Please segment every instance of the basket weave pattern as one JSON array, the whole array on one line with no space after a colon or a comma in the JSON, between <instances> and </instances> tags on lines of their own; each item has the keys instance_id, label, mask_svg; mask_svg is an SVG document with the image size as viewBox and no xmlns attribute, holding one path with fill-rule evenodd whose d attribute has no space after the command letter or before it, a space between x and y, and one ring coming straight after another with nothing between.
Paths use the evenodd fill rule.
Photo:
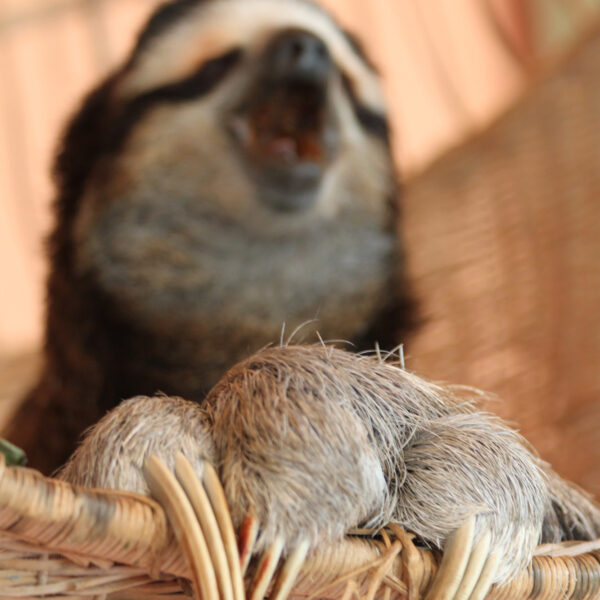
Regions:
<instances>
[{"instance_id":1,"label":"basket weave pattern","mask_svg":"<svg viewBox=\"0 0 600 600\"><path fill-rule=\"evenodd\" d=\"M0 598L102 598L110 593L119 598L181 599L190 588L178 578L192 581L194 577L185 548L186 527L178 527L157 501L140 495L117 491L79 488L28 469L6 467L3 460L0 464ZM378 539L350 537L336 545L309 554L291 593L292 597L348 598L419 598L430 584L440 559L439 553L415 547L408 534L393 526ZM585 599L600 598L600 551L595 550L576 556L536 556L529 567L508 584L493 589L490 598Z\"/></svg>"}]
</instances>

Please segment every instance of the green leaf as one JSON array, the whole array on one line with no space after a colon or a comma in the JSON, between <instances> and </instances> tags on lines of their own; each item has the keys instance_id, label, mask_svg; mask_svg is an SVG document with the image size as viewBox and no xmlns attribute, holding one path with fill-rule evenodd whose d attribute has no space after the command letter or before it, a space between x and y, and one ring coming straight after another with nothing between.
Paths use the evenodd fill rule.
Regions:
<instances>
[{"instance_id":1,"label":"green leaf","mask_svg":"<svg viewBox=\"0 0 600 600\"><path fill-rule=\"evenodd\" d=\"M8 441L0 437L0 452L4 454L6 458L6 464L10 466L24 466L27 462L27 458L25 452L21 449Z\"/></svg>"}]
</instances>

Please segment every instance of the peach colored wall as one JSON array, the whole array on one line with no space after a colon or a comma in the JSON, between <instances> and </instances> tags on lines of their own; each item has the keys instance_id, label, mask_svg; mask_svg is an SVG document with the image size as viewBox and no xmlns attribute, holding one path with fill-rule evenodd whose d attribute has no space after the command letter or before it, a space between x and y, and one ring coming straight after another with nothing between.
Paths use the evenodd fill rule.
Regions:
<instances>
[{"instance_id":1,"label":"peach colored wall","mask_svg":"<svg viewBox=\"0 0 600 600\"><path fill-rule=\"evenodd\" d=\"M52 195L49 170L55 142L63 124L84 91L126 52L133 35L157 0L0 0L0 353L15 351L37 343L41 333L44 266L42 238L49 226L49 205ZM524 78L513 58L492 34L490 15L482 0L455 0L451 3L438 0L325 0L338 17L363 38L383 72L394 123L396 152L401 169L406 173L422 168L438 152L489 120L518 94ZM511 0L494 0L502 5L504 18L511 22Z\"/></svg>"}]
</instances>

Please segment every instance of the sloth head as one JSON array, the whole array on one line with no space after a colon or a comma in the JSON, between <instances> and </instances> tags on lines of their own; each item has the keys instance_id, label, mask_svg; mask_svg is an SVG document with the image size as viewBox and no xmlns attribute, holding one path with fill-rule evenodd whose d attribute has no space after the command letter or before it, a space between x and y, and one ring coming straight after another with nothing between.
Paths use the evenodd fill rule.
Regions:
<instances>
[{"instance_id":1,"label":"sloth head","mask_svg":"<svg viewBox=\"0 0 600 600\"><path fill-rule=\"evenodd\" d=\"M204 210L264 236L289 233L349 210L379 219L385 211L394 177L389 152L385 107L377 75L354 39L338 27L329 15L313 4L297 0L180 0L163 5L150 21L125 65L96 92L85 115L86 127L94 126L92 147L84 148L88 164L83 175L63 160L58 169L67 180L79 176L86 192L95 187L88 204L140 201L141 196L159 197L171 204L188 200L202 205ZM85 233L97 210L88 210L78 226Z\"/></svg>"},{"instance_id":2,"label":"sloth head","mask_svg":"<svg viewBox=\"0 0 600 600\"><path fill-rule=\"evenodd\" d=\"M389 184L386 120L377 76L355 42L315 5L300 1L256 0L215 0L171 3L156 15L142 35L117 87L119 101L129 106L129 115L145 121L139 127L129 122L120 135L136 130L137 135L128 136L127 151L159 145L169 146L169 157L150 156L151 168L161 165L160 158L172 169L174 157L190 163L186 178L199 171L214 170L213 177L234 192L229 198L213 198L226 216L243 214L245 220L259 211L262 234L269 218L281 224L300 221L300 215L335 216L355 185L363 193L380 178ZM234 174L241 181L239 190L227 178ZM372 169L371 179L351 176ZM229 161L214 160L224 152L230 157ZM193 160L201 160L205 165L201 170Z\"/></svg>"},{"instance_id":3,"label":"sloth head","mask_svg":"<svg viewBox=\"0 0 600 600\"><path fill-rule=\"evenodd\" d=\"M396 183L384 102L377 74L355 40L318 6L303 0L177 0L164 4L147 23L127 61L90 94L69 127L57 162L59 222L54 237L54 250L70 268L72 276L88 283L110 300L128 323L218 346L226 336L237 347L252 351L278 338L284 321L291 328L316 317L323 336L356 339L390 299L391 272L400 263L394 213ZM224 353L223 365L241 357Z\"/></svg>"}]
</instances>

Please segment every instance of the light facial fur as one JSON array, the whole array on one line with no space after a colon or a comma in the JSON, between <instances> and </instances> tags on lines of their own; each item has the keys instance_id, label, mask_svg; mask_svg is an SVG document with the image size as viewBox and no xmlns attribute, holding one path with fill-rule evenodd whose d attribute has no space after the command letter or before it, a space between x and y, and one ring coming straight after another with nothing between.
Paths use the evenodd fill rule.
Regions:
<instances>
[{"instance_id":1,"label":"light facial fur","mask_svg":"<svg viewBox=\"0 0 600 600\"><path fill-rule=\"evenodd\" d=\"M350 529L363 525L380 526L392 521L417 534L423 542L443 549L449 536L471 516L476 516L475 538L490 532L492 548L502 556L496 581L506 581L530 561L534 547L541 542L597 538L600 534L600 509L581 491L561 479L529 449L524 439L497 418L479 410L473 400L455 389L440 387L374 357L360 356L323 346L291 346L263 350L232 368L211 391L203 407L165 397L132 400L111 412L89 435L60 475L73 483L120 488L144 493L148 491L139 471L149 447L170 465L176 450L172 440L184 425L155 426L166 411L188 422L181 449L193 460L200 455L214 462L220 473L234 520L238 527L250 510L258 516L260 528L257 550L266 549L277 535L283 537L288 553L304 538L314 546L336 541ZM193 446L193 427L197 427L197 446Z\"/></svg>"},{"instance_id":2,"label":"light facial fur","mask_svg":"<svg viewBox=\"0 0 600 600\"><path fill-rule=\"evenodd\" d=\"M26 449L33 465L47 472L65 460L78 434L124 397L162 391L198 401L232 364L306 322L305 334L352 341L358 348L395 346L416 323L414 304L405 276L397 206L397 185L384 102L377 74L356 42L323 9L303 0L175 0L162 6L147 24L128 60L90 94L69 126L56 165L57 186L56 226L50 240L50 268L44 369L36 388L31 392L6 435ZM54 440L39 432L48 427L57 432Z\"/></svg>"},{"instance_id":3,"label":"light facial fur","mask_svg":"<svg viewBox=\"0 0 600 600\"><path fill-rule=\"evenodd\" d=\"M295 28L311 31L326 42L335 61L354 84L360 99L373 110L385 113L385 102L377 75L356 53L355 49L333 19L317 5L307 1L277 0L222 0L214 2L198 2L175 27L171 35L155 40L143 54L136 67L121 87L122 93L128 97L186 76L199 65L241 44L255 58L273 34L282 30ZM202 44L197 44L200 37Z\"/></svg>"}]
</instances>

